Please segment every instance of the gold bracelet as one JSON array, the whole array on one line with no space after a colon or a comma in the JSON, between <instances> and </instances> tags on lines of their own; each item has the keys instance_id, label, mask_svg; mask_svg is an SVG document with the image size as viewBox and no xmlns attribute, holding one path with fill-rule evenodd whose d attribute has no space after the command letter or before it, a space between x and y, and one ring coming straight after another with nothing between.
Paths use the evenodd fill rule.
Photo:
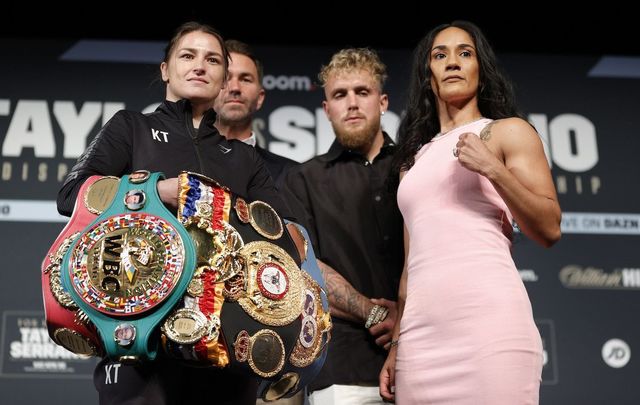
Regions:
<instances>
[{"instance_id":1,"label":"gold bracelet","mask_svg":"<svg viewBox=\"0 0 640 405\"><path fill-rule=\"evenodd\" d=\"M390 350L393 346L394 347L398 346L399 342L399 340L391 340L389 348Z\"/></svg>"}]
</instances>

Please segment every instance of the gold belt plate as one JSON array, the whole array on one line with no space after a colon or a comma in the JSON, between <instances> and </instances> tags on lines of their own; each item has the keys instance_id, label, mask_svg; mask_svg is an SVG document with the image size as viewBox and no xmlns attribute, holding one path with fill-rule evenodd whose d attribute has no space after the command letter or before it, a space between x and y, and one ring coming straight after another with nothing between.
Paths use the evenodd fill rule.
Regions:
<instances>
[{"instance_id":1,"label":"gold belt plate","mask_svg":"<svg viewBox=\"0 0 640 405\"><path fill-rule=\"evenodd\" d=\"M288 253L278 246L268 242L258 241L248 243L240 249L240 254L245 258L246 281L246 292L238 299L238 303L253 319L270 326L280 326L289 324L302 313L303 305L303 295L304 282L302 272Z\"/></svg>"}]
</instances>

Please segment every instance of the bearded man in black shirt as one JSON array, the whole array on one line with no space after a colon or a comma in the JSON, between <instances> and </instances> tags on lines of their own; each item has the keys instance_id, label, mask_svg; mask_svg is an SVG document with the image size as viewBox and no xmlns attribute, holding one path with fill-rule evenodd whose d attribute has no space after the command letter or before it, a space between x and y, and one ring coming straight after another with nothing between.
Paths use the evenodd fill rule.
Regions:
<instances>
[{"instance_id":1,"label":"bearded man in black shirt","mask_svg":"<svg viewBox=\"0 0 640 405\"><path fill-rule=\"evenodd\" d=\"M378 390L378 374L384 362L396 316L396 297L403 264L402 219L396 203L397 176L390 171L395 144L381 128L381 117L388 108L388 96L382 92L387 70L373 49L343 49L334 54L329 64L323 67L319 75L325 92L323 107L337 137L327 153L316 157L290 170L285 183L285 196L296 217L309 232L326 284L334 328L326 362L318 377L310 384L312 405L382 403Z\"/></svg>"}]
</instances>

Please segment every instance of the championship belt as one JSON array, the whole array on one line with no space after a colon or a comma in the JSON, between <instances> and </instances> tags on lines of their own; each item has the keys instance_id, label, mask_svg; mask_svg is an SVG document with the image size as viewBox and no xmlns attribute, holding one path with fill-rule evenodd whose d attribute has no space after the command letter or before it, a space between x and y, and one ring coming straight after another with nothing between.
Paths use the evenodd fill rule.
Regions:
<instances>
[{"instance_id":1,"label":"championship belt","mask_svg":"<svg viewBox=\"0 0 640 405\"><path fill-rule=\"evenodd\" d=\"M161 173L139 171L122 178L113 202L98 218L82 231L62 260L62 284L73 300L98 330L107 355L120 361L135 360L153 360L157 354L158 326L183 295L193 275L195 260L195 251L192 241L184 228L165 207L157 194L156 183L164 177Z\"/></svg>"},{"instance_id":2,"label":"championship belt","mask_svg":"<svg viewBox=\"0 0 640 405\"><path fill-rule=\"evenodd\" d=\"M286 397L290 397L311 382L317 375L325 362L332 324L329 309L328 299L324 290L325 284L314 253L307 231L301 225L285 221L294 225L297 231L304 240L304 259L301 266L305 282L304 293L304 301L302 317L302 324L298 338L281 373L280 378L274 381L264 380L259 384L258 395L266 401L271 401Z\"/></svg>"},{"instance_id":3,"label":"championship belt","mask_svg":"<svg viewBox=\"0 0 640 405\"><path fill-rule=\"evenodd\" d=\"M61 264L63 257L73 242L88 225L111 204L118 188L119 178L107 176L91 176L84 183L79 190L71 218L52 245L42 263L42 287L46 321L49 334L53 341L75 354L90 356L97 356L103 354L103 347L95 327L78 307L69 294L62 286L61 273Z\"/></svg>"},{"instance_id":4,"label":"championship belt","mask_svg":"<svg viewBox=\"0 0 640 405\"><path fill-rule=\"evenodd\" d=\"M196 249L196 270L182 301L163 323L162 343L169 355L195 365L232 368L245 374L269 380L265 392L272 383L283 379L299 381L294 377L283 377L301 371L290 366L290 359L299 342L305 317L305 309L317 311L310 322L319 325L326 325L321 316L327 312L321 300L321 288L299 267L304 256L304 239L301 235L290 235L278 213L267 203L260 201L249 202L211 179L194 173L184 173L180 175L178 218L193 239ZM314 336L309 350L301 351L297 357L300 370L309 366L321 355L321 342L316 348ZM294 393L300 385L292 385L279 396ZM306 303L310 298L314 304Z\"/></svg>"}]
</instances>

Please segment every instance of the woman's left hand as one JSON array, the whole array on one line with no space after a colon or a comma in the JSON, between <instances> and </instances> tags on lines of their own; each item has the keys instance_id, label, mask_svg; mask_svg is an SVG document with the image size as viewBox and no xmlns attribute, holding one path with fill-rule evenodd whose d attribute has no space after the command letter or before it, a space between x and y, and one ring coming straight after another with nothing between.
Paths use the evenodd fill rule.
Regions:
<instances>
[{"instance_id":1,"label":"woman's left hand","mask_svg":"<svg viewBox=\"0 0 640 405\"><path fill-rule=\"evenodd\" d=\"M395 402L395 366L396 362L397 346L390 347L390 349L386 360L379 374L379 393L384 402Z\"/></svg>"},{"instance_id":2,"label":"woman's left hand","mask_svg":"<svg viewBox=\"0 0 640 405\"><path fill-rule=\"evenodd\" d=\"M178 204L178 177L158 181L157 186L157 190L161 200L167 205L173 209L177 208Z\"/></svg>"}]
</instances>

